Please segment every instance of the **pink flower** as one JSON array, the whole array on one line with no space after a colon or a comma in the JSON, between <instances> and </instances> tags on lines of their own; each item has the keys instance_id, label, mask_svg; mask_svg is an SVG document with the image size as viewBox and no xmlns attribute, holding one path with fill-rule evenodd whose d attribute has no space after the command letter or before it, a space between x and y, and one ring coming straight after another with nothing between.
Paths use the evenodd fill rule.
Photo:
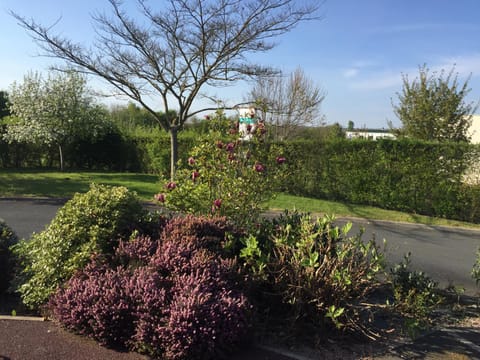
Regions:
<instances>
[{"instance_id":1,"label":"pink flower","mask_svg":"<svg viewBox=\"0 0 480 360\"><path fill-rule=\"evenodd\" d=\"M189 165L194 165L196 161L195 160L193 157L189 157L188 160Z\"/></svg>"},{"instance_id":2,"label":"pink flower","mask_svg":"<svg viewBox=\"0 0 480 360\"><path fill-rule=\"evenodd\" d=\"M215 199L213 203L213 206L216 208L220 208L222 203L222 200L220 199Z\"/></svg>"},{"instance_id":3,"label":"pink flower","mask_svg":"<svg viewBox=\"0 0 480 360\"><path fill-rule=\"evenodd\" d=\"M195 179L199 177L200 175L201 174L197 171L193 171L192 174L192 180L195 181Z\"/></svg>"},{"instance_id":4,"label":"pink flower","mask_svg":"<svg viewBox=\"0 0 480 360\"><path fill-rule=\"evenodd\" d=\"M172 190L176 188L176 183L174 182L168 182L166 186L166 187L168 190Z\"/></svg>"},{"instance_id":5,"label":"pink flower","mask_svg":"<svg viewBox=\"0 0 480 360\"><path fill-rule=\"evenodd\" d=\"M279 156L275 158L277 159L276 160L277 164L281 164L285 163L286 159L287 158Z\"/></svg>"},{"instance_id":6,"label":"pink flower","mask_svg":"<svg viewBox=\"0 0 480 360\"><path fill-rule=\"evenodd\" d=\"M161 193L157 194L154 196L155 200L160 201L158 202L164 203L165 201L165 194Z\"/></svg>"},{"instance_id":7,"label":"pink flower","mask_svg":"<svg viewBox=\"0 0 480 360\"><path fill-rule=\"evenodd\" d=\"M254 167L254 170L258 172L262 172L266 169L265 168L262 164L257 162Z\"/></svg>"}]
</instances>

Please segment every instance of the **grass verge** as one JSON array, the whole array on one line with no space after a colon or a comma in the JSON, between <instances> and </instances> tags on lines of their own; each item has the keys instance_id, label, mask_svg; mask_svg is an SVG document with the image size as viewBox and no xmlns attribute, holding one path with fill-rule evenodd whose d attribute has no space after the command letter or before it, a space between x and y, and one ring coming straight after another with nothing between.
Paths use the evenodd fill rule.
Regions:
<instances>
[{"instance_id":1,"label":"grass verge","mask_svg":"<svg viewBox=\"0 0 480 360\"><path fill-rule=\"evenodd\" d=\"M464 227L476 229L480 229L480 225L464 222L440 218L431 217L415 214L406 213L397 211L387 210L375 207L362 205L348 204L325 200L308 198L284 194L278 194L276 197L268 202L268 208L272 210L281 210L285 209L292 210L297 210L301 212L305 212L327 214L334 214L338 217L355 217L368 219L383 220L398 222L402 222L432 225L460 227Z\"/></svg>"}]
</instances>

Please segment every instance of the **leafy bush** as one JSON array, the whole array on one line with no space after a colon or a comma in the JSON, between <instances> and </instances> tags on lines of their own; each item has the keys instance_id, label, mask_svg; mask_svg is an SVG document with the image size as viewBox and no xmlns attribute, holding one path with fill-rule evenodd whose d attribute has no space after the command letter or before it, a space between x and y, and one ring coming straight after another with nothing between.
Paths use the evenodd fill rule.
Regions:
<instances>
[{"instance_id":1,"label":"leafy bush","mask_svg":"<svg viewBox=\"0 0 480 360\"><path fill-rule=\"evenodd\" d=\"M165 187L164 192L157 195L156 199L163 203L167 207L176 211L193 214L202 215L212 214L226 216L237 224L246 224L257 218L265 201L272 197L282 180L287 174L286 158L273 146L266 143L263 136L263 129L260 125L256 128L250 141L240 141L239 136L233 122L229 121L222 113L218 113L208 120L210 131L199 140L192 150L186 164L177 171L175 182L165 181Z\"/></svg>"},{"instance_id":2,"label":"leafy bush","mask_svg":"<svg viewBox=\"0 0 480 360\"><path fill-rule=\"evenodd\" d=\"M475 262L473 266L471 274L473 279L475 280L477 285L479 285L480 283L480 247L477 251L477 257Z\"/></svg>"},{"instance_id":3,"label":"leafy bush","mask_svg":"<svg viewBox=\"0 0 480 360\"><path fill-rule=\"evenodd\" d=\"M93 253L113 253L119 239L128 237L144 214L142 206L135 194L123 187L110 187L98 185L91 185L90 190L84 194L77 194L60 209L48 227L42 232L34 234L31 239L22 241L14 247L14 252L19 258L22 270L17 279L18 289L25 305L31 308L36 308L45 303L53 292L78 269L82 268L88 261Z\"/></svg>"},{"instance_id":4,"label":"leafy bush","mask_svg":"<svg viewBox=\"0 0 480 360\"><path fill-rule=\"evenodd\" d=\"M438 284L423 272L410 270L410 253L404 256L404 260L391 269L390 280L392 285L395 303L393 305L396 310L407 317L406 323L407 329L413 338L416 332L427 325L433 308L441 302L441 298L436 291Z\"/></svg>"},{"instance_id":5,"label":"leafy bush","mask_svg":"<svg viewBox=\"0 0 480 360\"><path fill-rule=\"evenodd\" d=\"M50 306L55 317L67 328L91 337L104 344L125 347L166 359L202 359L213 358L232 349L248 332L250 319L250 307L245 297L238 289L238 277L235 261L219 256L227 239L225 220L189 217L174 219L167 222L159 240L155 240L150 237L140 237L127 242L122 241L112 257L97 257L83 270L75 274L51 299Z\"/></svg>"},{"instance_id":6,"label":"leafy bush","mask_svg":"<svg viewBox=\"0 0 480 360\"><path fill-rule=\"evenodd\" d=\"M376 275L384 269L383 257L374 241L362 242L361 234L351 237L347 237L352 224L347 224L341 229L333 224L333 218L326 216L313 221L308 215L295 213L287 214L278 219L266 220L261 224L256 235L252 235L246 239L240 256L259 284L256 295L272 313L280 309L284 318L290 318L294 325L307 323L319 325L334 325L338 328L347 328L359 320L354 304L379 285Z\"/></svg>"},{"instance_id":7,"label":"leafy bush","mask_svg":"<svg viewBox=\"0 0 480 360\"><path fill-rule=\"evenodd\" d=\"M13 230L3 221L5 220L0 219L0 294L8 290L11 280L13 276L15 264L15 258L10 249L10 247L17 243L18 239Z\"/></svg>"}]
</instances>

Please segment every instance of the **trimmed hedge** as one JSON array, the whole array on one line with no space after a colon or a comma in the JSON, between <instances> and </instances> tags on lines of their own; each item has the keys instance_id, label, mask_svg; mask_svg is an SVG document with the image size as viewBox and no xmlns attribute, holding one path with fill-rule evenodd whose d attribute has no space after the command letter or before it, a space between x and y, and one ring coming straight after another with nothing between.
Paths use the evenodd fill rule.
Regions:
<instances>
[{"instance_id":1,"label":"trimmed hedge","mask_svg":"<svg viewBox=\"0 0 480 360\"><path fill-rule=\"evenodd\" d=\"M298 195L376 206L383 208L469 221L480 222L480 217L478 213L479 193L478 187L463 184L462 177L468 167L470 155L474 152L475 146L469 144L426 142L410 140L381 140L377 141L342 139L328 142L299 141L282 144L294 174L285 185L286 192Z\"/></svg>"}]
</instances>

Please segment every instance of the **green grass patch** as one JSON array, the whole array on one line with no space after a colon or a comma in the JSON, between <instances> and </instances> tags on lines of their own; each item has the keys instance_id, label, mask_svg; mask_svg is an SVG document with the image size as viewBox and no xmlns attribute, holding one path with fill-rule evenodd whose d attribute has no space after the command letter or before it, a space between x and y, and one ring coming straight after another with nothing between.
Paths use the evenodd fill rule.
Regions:
<instances>
[{"instance_id":1,"label":"green grass patch","mask_svg":"<svg viewBox=\"0 0 480 360\"><path fill-rule=\"evenodd\" d=\"M275 210L281 210L285 209L292 210L297 210L301 212L308 212L314 214L333 214L338 217L355 217L367 219L384 220L398 222L418 223L419 224L450 226L476 228L480 230L480 225L464 222L440 218L431 217L415 214L406 213L397 211L387 210L375 207L369 206L351 204L347 204L331 201L316 199L302 197L284 194L279 194L267 204L270 209Z\"/></svg>"},{"instance_id":2,"label":"green grass patch","mask_svg":"<svg viewBox=\"0 0 480 360\"><path fill-rule=\"evenodd\" d=\"M72 197L74 193L88 191L90 183L117 186L124 186L133 191L137 192L138 196L143 200L149 201L153 199L153 195L158 192L160 188L159 177L155 175L131 173L105 173L83 172L28 171L0 170L0 196L15 196L50 197L67 198Z\"/></svg>"}]
</instances>

